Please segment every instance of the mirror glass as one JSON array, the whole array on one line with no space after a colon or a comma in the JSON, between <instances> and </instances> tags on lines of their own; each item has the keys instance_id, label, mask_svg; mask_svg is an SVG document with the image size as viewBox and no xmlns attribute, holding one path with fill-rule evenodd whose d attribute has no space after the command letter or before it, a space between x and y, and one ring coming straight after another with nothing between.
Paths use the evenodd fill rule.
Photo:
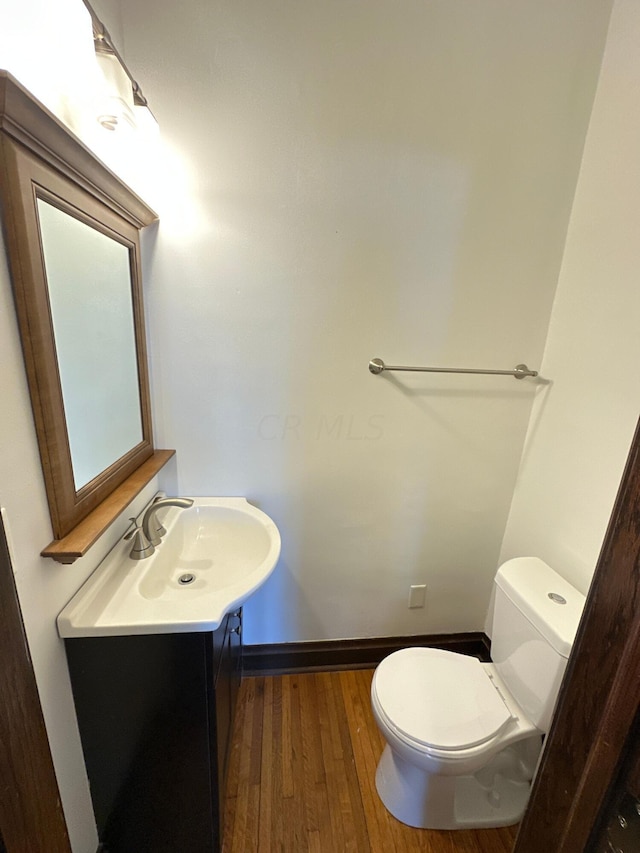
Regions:
<instances>
[{"instance_id":1,"label":"mirror glass","mask_svg":"<svg viewBox=\"0 0 640 853\"><path fill-rule=\"evenodd\" d=\"M143 433L133 308L130 248L113 238L38 197L37 204L42 248L75 489L79 490L143 440Z\"/></svg>"}]
</instances>

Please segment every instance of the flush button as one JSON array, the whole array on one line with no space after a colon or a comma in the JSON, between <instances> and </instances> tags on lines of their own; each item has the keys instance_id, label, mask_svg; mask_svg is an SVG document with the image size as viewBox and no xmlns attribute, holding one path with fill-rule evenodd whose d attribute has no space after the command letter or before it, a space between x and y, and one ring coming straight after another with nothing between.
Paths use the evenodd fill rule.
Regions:
<instances>
[{"instance_id":1,"label":"flush button","mask_svg":"<svg viewBox=\"0 0 640 853\"><path fill-rule=\"evenodd\" d=\"M552 592L548 593L548 598L552 600L555 603L563 605L567 603L566 599L562 595Z\"/></svg>"}]
</instances>

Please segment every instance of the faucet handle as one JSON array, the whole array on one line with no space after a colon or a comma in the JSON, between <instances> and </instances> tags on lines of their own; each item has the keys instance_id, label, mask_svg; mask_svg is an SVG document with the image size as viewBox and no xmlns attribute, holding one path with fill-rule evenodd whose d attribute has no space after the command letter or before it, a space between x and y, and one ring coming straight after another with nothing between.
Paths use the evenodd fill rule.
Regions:
<instances>
[{"instance_id":1,"label":"faucet handle","mask_svg":"<svg viewBox=\"0 0 640 853\"><path fill-rule=\"evenodd\" d=\"M141 524L138 524L136 517L130 517L129 520L131 522L130 527L123 537L125 540L129 540L134 537L138 530L142 530Z\"/></svg>"},{"instance_id":2,"label":"faucet handle","mask_svg":"<svg viewBox=\"0 0 640 853\"><path fill-rule=\"evenodd\" d=\"M136 518L133 517L129 520L133 522L133 528L124 535L124 539L128 540L133 539L133 543L130 552L130 558L134 560L141 560L153 554L155 550L154 546L149 541L145 535L142 526L138 524Z\"/></svg>"}]
</instances>

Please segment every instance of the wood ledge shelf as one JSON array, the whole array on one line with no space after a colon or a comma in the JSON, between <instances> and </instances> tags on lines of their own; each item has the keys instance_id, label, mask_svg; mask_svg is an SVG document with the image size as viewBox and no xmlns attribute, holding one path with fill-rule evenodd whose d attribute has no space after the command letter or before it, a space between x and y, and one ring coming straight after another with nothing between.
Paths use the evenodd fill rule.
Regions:
<instances>
[{"instance_id":1,"label":"wood ledge shelf","mask_svg":"<svg viewBox=\"0 0 640 853\"><path fill-rule=\"evenodd\" d=\"M125 509L128 505L175 454L175 450L155 450L152 456L148 459L103 501L64 538L53 541L41 551L41 556L49 557L62 564L70 564L85 554L89 549Z\"/></svg>"}]
</instances>

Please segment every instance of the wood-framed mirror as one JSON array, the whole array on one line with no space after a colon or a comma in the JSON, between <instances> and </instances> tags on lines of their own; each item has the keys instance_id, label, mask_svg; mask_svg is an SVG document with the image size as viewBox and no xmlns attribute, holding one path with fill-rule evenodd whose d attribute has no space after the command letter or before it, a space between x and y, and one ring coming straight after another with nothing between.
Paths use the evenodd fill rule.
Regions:
<instances>
[{"instance_id":1,"label":"wood-framed mirror","mask_svg":"<svg viewBox=\"0 0 640 853\"><path fill-rule=\"evenodd\" d=\"M85 147L74 135L6 72L0 72L0 201L5 239L40 453L54 536L62 540L154 454L143 312L139 230L157 219L156 214Z\"/></svg>"}]
</instances>

